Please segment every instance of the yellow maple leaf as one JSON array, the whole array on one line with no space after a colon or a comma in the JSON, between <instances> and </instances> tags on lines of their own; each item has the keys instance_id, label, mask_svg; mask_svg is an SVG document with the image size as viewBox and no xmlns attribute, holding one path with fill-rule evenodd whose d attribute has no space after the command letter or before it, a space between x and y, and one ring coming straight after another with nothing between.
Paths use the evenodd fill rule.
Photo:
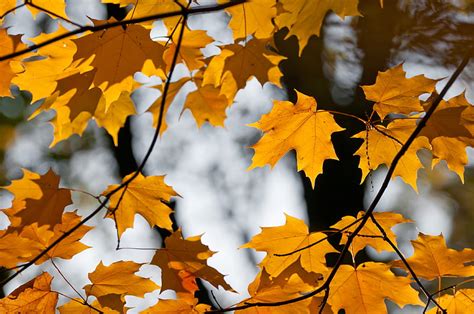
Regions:
<instances>
[{"instance_id":1,"label":"yellow maple leaf","mask_svg":"<svg viewBox=\"0 0 474 314\"><path fill-rule=\"evenodd\" d=\"M439 298L436 299L440 306L444 309L450 314L470 314L474 312L474 289L462 289L455 291L454 295L449 294L445 294ZM427 314L436 314L440 312L439 308L435 307L428 311L427 310Z\"/></svg>"},{"instance_id":2,"label":"yellow maple leaf","mask_svg":"<svg viewBox=\"0 0 474 314\"><path fill-rule=\"evenodd\" d=\"M132 115L136 114L135 106L130 96L130 92L124 91L120 93L120 94L118 99L114 101L109 105L107 109L104 101L100 102L99 103L94 114L94 118L99 126L104 127L111 136L113 140L115 145L118 145L118 134L120 130L125 124L128 117Z\"/></svg>"},{"instance_id":3,"label":"yellow maple leaf","mask_svg":"<svg viewBox=\"0 0 474 314\"><path fill-rule=\"evenodd\" d=\"M231 17L229 24L229 26L233 32L233 36L235 40L248 38L247 36L252 35L256 38L260 39L272 37L275 27L272 22L272 20L276 15L276 0L251 0L239 5L226 9L226 11ZM218 0L217 3L227 3L227 0Z\"/></svg>"},{"instance_id":4,"label":"yellow maple leaf","mask_svg":"<svg viewBox=\"0 0 474 314\"><path fill-rule=\"evenodd\" d=\"M0 266L8 268L11 268L22 262L26 262L40 252L42 248L37 242L20 236L18 234L16 231L7 233L3 230L0 234Z\"/></svg>"},{"instance_id":5,"label":"yellow maple leaf","mask_svg":"<svg viewBox=\"0 0 474 314\"><path fill-rule=\"evenodd\" d=\"M335 313L342 309L348 314L358 313L376 313L380 314L387 313L387 309L384 302L387 298L401 307L408 304L417 305L423 305L423 302L419 299L418 292L410 286L411 281L408 277L396 276L390 271L390 267L383 263L367 262L360 265L355 268L349 265L341 265L330 285L328 301Z\"/></svg>"},{"instance_id":6,"label":"yellow maple leaf","mask_svg":"<svg viewBox=\"0 0 474 314\"><path fill-rule=\"evenodd\" d=\"M278 55L267 48L268 40L263 40L254 38L242 45L238 44L233 44L224 46L221 53L210 60L209 64L204 73L203 85L213 85L216 87L223 85L227 85L221 92L229 99L233 99L238 90L244 88L248 80L254 77L262 84L269 82L280 87L280 79L283 75L277 65L286 58Z\"/></svg>"},{"instance_id":7,"label":"yellow maple leaf","mask_svg":"<svg viewBox=\"0 0 474 314\"><path fill-rule=\"evenodd\" d=\"M109 295L119 295L123 300L123 304L125 303L124 298L127 295L131 295L142 298L147 293L153 292L155 290L159 289L159 286L149 279L138 276L134 273L138 272L142 264L136 263L132 261L119 261L106 266L101 261L94 271L89 273L88 277L92 284L88 284L83 287L87 295L97 297L101 306L108 306L101 301L101 298L106 297Z\"/></svg>"},{"instance_id":8,"label":"yellow maple leaf","mask_svg":"<svg viewBox=\"0 0 474 314\"><path fill-rule=\"evenodd\" d=\"M369 173L382 165L390 166L393 159L413 132L416 127L416 119L399 119L391 122L387 127L380 125L374 125L369 130L360 132L353 136L353 138L359 138L365 140L355 154L360 157L359 163L359 167L362 171L362 176L361 180L364 181ZM418 151L423 148L431 149L431 146L425 137L417 137L400 160L393 174L393 177L399 176L417 192L417 172L423 166L417 155Z\"/></svg>"},{"instance_id":9,"label":"yellow maple leaf","mask_svg":"<svg viewBox=\"0 0 474 314\"><path fill-rule=\"evenodd\" d=\"M251 297L242 301L239 305L244 305L250 303L269 303L280 302L295 298L310 292L317 288L321 282L322 278L321 274L317 274L312 272L307 272L301 268L300 263L296 261L277 276L273 277L267 273L265 269L258 273L253 282L249 284L248 290ZM298 302L276 307L254 307L243 310L242 313L257 313L261 314L280 313L314 313L311 309L318 310L322 299L322 295L318 295ZM333 313L327 305L322 313L326 314Z\"/></svg>"},{"instance_id":10,"label":"yellow maple leaf","mask_svg":"<svg viewBox=\"0 0 474 314\"><path fill-rule=\"evenodd\" d=\"M313 0L309 1L305 0L280 0L281 10L276 17L275 22L278 28L288 28L289 31L286 38L294 35L298 38L299 44L299 55L307 44L310 37L314 35L319 36L321 26L326 15L330 10L334 12L342 18L346 16L358 16L360 14L357 8L358 0Z\"/></svg>"},{"instance_id":11,"label":"yellow maple leaf","mask_svg":"<svg viewBox=\"0 0 474 314\"><path fill-rule=\"evenodd\" d=\"M474 146L474 106L469 103L463 93L446 101L442 100L433 114L427 122L426 126L421 131L420 136L427 137L432 146L433 159L432 166L438 164L441 160L445 160L449 169L455 172L464 183L464 168L468 162L468 158L465 147ZM429 100L423 104L426 111L430 107L431 101Z\"/></svg>"},{"instance_id":12,"label":"yellow maple leaf","mask_svg":"<svg viewBox=\"0 0 474 314\"><path fill-rule=\"evenodd\" d=\"M160 267L162 274L162 291L170 289L175 291L180 295L194 294L198 289L195 279L200 277L216 287L221 286L227 290L233 291L231 287L226 283L223 276L215 269L207 265L207 259L215 254L209 248L201 242L201 236L194 236L183 239L180 229L165 239L165 247L156 251L151 263Z\"/></svg>"},{"instance_id":13,"label":"yellow maple leaf","mask_svg":"<svg viewBox=\"0 0 474 314\"><path fill-rule=\"evenodd\" d=\"M15 200L24 206L9 209L4 211L11 220L17 218L21 218L21 223L14 227L20 229L28 225L35 223L39 226L48 225L51 230L54 226L61 223L64 208L72 203L71 194L70 190L59 187L60 178L51 169L45 174L41 176L37 174L24 170L24 177L18 180L14 180L12 184L5 188L15 195ZM20 201L24 201L22 204Z\"/></svg>"},{"instance_id":14,"label":"yellow maple leaf","mask_svg":"<svg viewBox=\"0 0 474 314\"><path fill-rule=\"evenodd\" d=\"M380 231L370 218L365 224L358 234L361 235L354 238L351 245L351 251L354 256L361 250L365 248L365 246L369 245L379 252L384 251L393 251L392 247L382 238L379 237L382 236ZM396 236L391 229L393 227L398 224L411 222L411 220L404 218L401 214L389 212L375 212L373 215L386 232L387 236L392 242L396 244ZM330 227L333 228L342 229L354 222L356 218L352 216L345 216L338 222ZM358 223L346 229L341 238L340 244L345 244L349 235L347 232L351 233L357 228L358 224ZM366 212L360 211L357 215L357 219L361 218ZM377 236L380 238L374 238L370 236Z\"/></svg>"},{"instance_id":15,"label":"yellow maple leaf","mask_svg":"<svg viewBox=\"0 0 474 314\"><path fill-rule=\"evenodd\" d=\"M0 312L9 314L20 313L54 313L58 299L58 293L51 291L51 285L52 277L47 273L45 272L19 287L6 297L0 300Z\"/></svg>"},{"instance_id":16,"label":"yellow maple leaf","mask_svg":"<svg viewBox=\"0 0 474 314\"><path fill-rule=\"evenodd\" d=\"M224 121L226 117L225 109L229 106L229 102L225 95L220 94L220 89L210 85L202 85L203 80L202 76L202 72L198 72L191 80L196 84L197 88L195 91L190 92L187 96L183 107L183 111L189 108L199 127L201 127L205 122L209 122L212 126L224 126Z\"/></svg>"},{"instance_id":17,"label":"yellow maple leaf","mask_svg":"<svg viewBox=\"0 0 474 314\"><path fill-rule=\"evenodd\" d=\"M24 227L20 235L20 236L31 240L37 242L40 249L34 255L39 253L76 225L81 221L81 217L74 212L68 212L63 215L62 222L63 223L55 225L53 231L48 230L47 226L38 227L37 223ZM51 258L55 258L70 259L77 254L90 247L80 242L80 241L85 234L93 228L89 226L82 225L70 235L58 244L44 256L35 263L40 264Z\"/></svg>"},{"instance_id":18,"label":"yellow maple leaf","mask_svg":"<svg viewBox=\"0 0 474 314\"><path fill-rule=\"evenodd\" d=\"M151 226L158 226L172 231L172 222L169 216L172 212L171 208L166 204L170 202L171 197L179 195L173 189L164 182L164 176L153 176L145 177L140 174L130 183L129 183L125 192L120 192L115 194L110 198L109 209L107 216L108 218L115 219L117 226L119 236L121 236L126 229L133 227L134 223L135 214L139 214L145 218ZM101 194L105 195L111 191L118 187L118 185L111 185ZM125 183L133 174L131 174L122 179ZM120 199L120 206L116 207Z\"/></svg>"},{"instance_id":19,"label":"yellow maple leaf","mask_svg":"<svg viewBox=\"0 0 474 314\"><path fill-rule=\"evenodd\" d=\"M261 264L271 276L277 276L299 259L304 271L326 274L328 270L325 257L327 253L337 252L326 239L326 234L319 232L309 233L308 228L302 220L286 215L286 221L285 225L274 227L262 227L261 233L253 237L250 242L240 247L245 248L252 248L258 251L263 251L268 254L261 263ZM319 244L292 254L284 256L278 256L274 254L284 254L293 252L299 249L303 248L317 241L322 241Z\"/></svg>"},{"instance_id":20,"label":"yellow maple leaf","mask_svg":"<svg viewBox=\"0 0 474 314\"><path fill-rule=\"evenodd\" d=\"M415 249L414 253L407 261L418 277L430 280L445 276L456 276L465 277L474 276L474 266L468 264L474 260L474 250L470 249L466 249L459 251L447 248L443 235L436 236L432 236L419 233L418 239L411 241ZM392 263L393 267L396 267L405 269L405 265L399 260Z\"/></svg>"},{"instance_id":21,"label":"yellow maple leaf","mask_svg":"<svg viewBox=\"0 0 474 314\"><path fill-rule=\"evenodd\" d=\"M179 299L175 300L169 299L159 299L158 303L149 308L139 313L143 314L166 313L181 314L179 313L186 314L190 313L192 314L205 313L211 310L211 306L204 304L198 304L199 300L194 298L188 299Z\"/></svg>"},{"instance_id":22,"label":"yellow maple leaf","mask_svg":"<svg viewBox=\"0 0 474 314\"><path fill-rule=\"evenodd\" d=\"M409 114L413 112L418 112L423 111L418 97L423 94L428 93L432 93L435 89L437 81L427 78L422 75L418 75L410 78L406 78L406 74L403 68L402 63L384 72L378 72L375 84L371 85L362 86L367 100L375 101L374 109L383 120L388 114L393 113Z\"/></svg>"},{"instance_id":23,"label":"yellow maple leaf","mask_svg":"<svg viewBox=\"0 0 474 314\"><path fill-rule=\"evenodd\" d=\"M317 104L315 99L297 91L297 101L295 105L288 101L274 101L274 106L271 112L265 115L257 122L250 125L263 131L263 136L252 148L256 151L249 168L262 167L268 164L273 167L278 161L282 157L290 150L296 150L298 171L303 170L311 182L314 189L314 186L316 177L323 172L323 164L326 159L334 159L338 160L331 141L331 137L332 133L345 130L335 123L332 114L317 109Z\"/></svg>"}]
</instances>

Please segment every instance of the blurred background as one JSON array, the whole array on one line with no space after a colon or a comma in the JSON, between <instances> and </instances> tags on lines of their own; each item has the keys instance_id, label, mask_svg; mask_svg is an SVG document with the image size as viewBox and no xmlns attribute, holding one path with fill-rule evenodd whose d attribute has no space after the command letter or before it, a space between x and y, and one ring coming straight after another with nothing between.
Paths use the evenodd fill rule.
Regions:
<instances>
[{"instance_id":1,"label":"blurred background","mask_svg":"<svg viewBox=\"0 0 474 314\"><path fill-rule=\"evenodd\" d=\"M189 111L181 112L184 98L190 89L185 86L177 95L167 117L168 129L163 135L145 169L145 175L167 175L165 181L181 195L174 203L176 221L185 236L203 234L203 242L219 253L210 259L210 264L220 271L239 294L227 293L202 283L201 299L210 303L209 291L213 289L221 306L227 306L245 298L247 286L254 278L261 255L239 247L260 231L259 226L281 225L285 222L284 213L304 219L312 230L324 230L346 215L353 215L366 208L377 191L386 169L377 169L362 185L358 157L352 156L361 143L348 138L360 130L360 125L336 116L337 123L351 131L332 135L339 161L329 160L324 163L324 173L317 178L314 191L303 174L297 173L294 154L288 154L271 171L269 167L247 171L253 152L249 147L259 139L261 133L245 125L256 121L271 109L273 99L295 99L294 88L317 99L319 108L347 112L364 118L371 113L371 104L365 100L361 85L372 85L378 72L403 62L409 77L420 74L435 79L442 79L437 85L439 91L467 52L473 50L474 36L474 3L470 1L434 1L385 1L383 10L377 1L361 1L359 8L362 16L342 19L331 13L327 15L320 36L312 38L300 57L296 37L285 39L287 30L280 30L274 37L274 48L288 59L281 63L284 90L251 79L228 110L225 128L215 128L208 125L198 129ZM61 185L99 195L109 184L120 182L123 177L136 169L150 143L154 131L150 114L144 112L160 93L149 86L158 79L137 75L136 79L147 84L132 95L139 114L129 119L120 133L118 146L114 147L112 139L92 122L82 137L74 136L50 149L53 130L47 122L53 113L45 113L28 122L28 117L40 103L31 104L30 94L12 86L13 98L0 98L0 186L8 185L11 180L21 177L21 167L43 174L51 168L62 177ZM413 252L409 241L417 237L418 232L436 235L442 232L451 248L474 247L474 149L468 148L469 164L466 168L464 183L442 163L431 170L419 172L418 193L398 179L392 181L377 210L398 212L417 222L396 228L402 250L408 257ZM88 282L87 275L102 260L106 263L121 260L150 261L153 252L133 250L115 250L115 232L113 222L103 220L101 215L91 223L98 226L83 239L85 243L94 247L79 254L70 261L58 261L60 268L75 287L80 288ZM227 27L229 16L221 12L191 17L188 25L194 29L204 29L217 41L204 49L207 54L215 52L217 45L232 42L231 32ZM20 9L14 16L8 16L4 24L11 33L33 37L43 31L50 32L56 29L58 23L41 13L34 20L27 10ZM67 13L72 20L85 24L92 18L118 17L122 12L117 6L100 4L98 0L68 1ZM135 229L125 232L122 247L160 247L163 233L149 227L141 217L136 217ZM471 61L448 94L447 99L465 91L469 101L474 104L474 62ZM33 277L42 269L48 269L55 278L54 286L74 297L74 292L63 282L52 267L46 265L32 270L4 288L6 293ZM74 205L69 206L85 216L96 205L96 200L82 193L74 193ZM145 301L133 297L127 298L127 306L137 306L138 310L155 303L158 292L146 296ZM390 254L376 254L369 249L356 257L357 261L392 258ZM155 267L144 267L143 273L160 283L160 274ZM0 208L9 208L12 196L2 190L0 194ZM6 228L8 221L0 212L0 229ZM422 152L426 165L430 164L430 152ZM156 22L155 34L159 34L163 27Z\"/></svg>"}]
</instances>

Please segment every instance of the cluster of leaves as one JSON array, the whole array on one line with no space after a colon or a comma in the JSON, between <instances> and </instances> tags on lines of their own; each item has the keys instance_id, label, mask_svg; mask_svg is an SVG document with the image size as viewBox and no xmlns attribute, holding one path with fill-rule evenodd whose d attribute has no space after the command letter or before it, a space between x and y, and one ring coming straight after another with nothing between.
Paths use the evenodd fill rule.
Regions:
<instances>
[{"instance_id":1,"label":"cluster of leaves","mask_svg":"<svg viewBox=\"0 0 474 314\"><path fill-rule=\"evenodd\" d=\"M35 16L41 11L59 22L56 31L27 39L33 43L28 46L6 29L0 29L0 96L10 96L11 83L31 93L33 101L42 101L32 117L53 109L54 138L51 147L75 134L81 135L92 119L117 141L118 131L136 110L130 96L141 85L133 79L137 72L160 77L164 83L157 87L163 94L146 110L153 115L155 136L138 171L124 178L120 185L112 185L96 198L100 205L85 218L64 207L72 204L72 189L59 187L60 178L51 170L43 176L23 169L23 177L4 188L14 195L11 207L1 211L11 220L8 229L0 231L0 266L17 271L6 280L12 279L32 265L68 259L88 248L80 239L93 228L84 224L102 211L116 223L118 242L125 230L132 228L135 214L141 215L150 225L169 230L171 234L149 263L162 269L161 287L151 280L136 274L142 265L131 261L120 261L107 266L101 263L89 276L90 284L83 287L86 298L80 293L58 309L62 313L122 313L127 311L125 296L141 297L157 289L176 291L177 300L161 300L144 313L195 313L239 310L251 313L323 312L386 313L386 298L402 307L408 304L426 306L437 304L430 312L472 313L474 289L457 289L466 277L474 276L474 250L457 251L447 248L443 237L421 234L412 243L416 252L408 260L399 252L392 226L410 221L396 213L374 213L378 200L356 217L344 217L328 231L310 233L302 220L287 216L286 225L265 228L243 247L266 253L257 276L249 286L249 298L230 308L213 310L210 305L198 304L196 278L202 278L214 286L233 291L219 272L206 263L213 254L199 236L184 238L179 230L173 230L168 203L178 194L166 184L164 176L143 176L141 172L160 134L166 130L165 115L175 96L185 84L195 87L186 97L183 110L189 109L200 127L205 122L221 127L226 117L225 111L233 102L235 95L252 78L279 86L282 74L278 66L283 59L272 46L272 35L279 29L288 29L288 36L297 36L301 52L311 36L318 35L324 17L330 9L341 17L359 15L356 0L331 1L285 0L218 1L208 6L181 0L101 0L129 9L124 20L93 20L91 25L80 25L68 19L65 1L30 0L18 5L16 0L0 3L0 19L24 6ZM262 131L264 136L253 146L255 153L250 168L275 165L289 150L296 150L298 171L304 171L314 185L326 159L337 159L331 140L332 134L343 130L335 121L334 115L343 115L362 122L366 130L351 136L363 141L357 153L364 180L370 172L383 165L390 168L387 179L397 175L416 190L417 171L423 166L417 154L422 149L432 151L432 167L443 160L462 179L467 159L465 148L474 144L474 110L463 94L445 101L442 97L466 63L467 58L439 96L435 89L436 81L421 75L407 78L402 65L380 72L374 85L362 86L367 99L374 102L373 111L367 120L342 113L318 109L315 98L297 92L297 102L275 101L273 109L252 126ZM51 289L52 276L45 272L0 300L0 312L54 312L60 293ZM187 23L189 15L224 10L229 14L234 43L218 45L204 30L191 29ZM399 259L383 263L342 264L347 253L353 257L367 246L380 251L396 252ZM440 280L444 277L461 278L451 291L427 291L419 280ZM157 41L150 37L152 22L161 20L169 35ZM189 75L176 79L173 73L178 63L189 69ZM218 46L220 54L204 56L202 49L209 45ZM340 257L335 265L326 264L329 253ZM334 247L327 239L340 235L340 247ZM411 284L415 282L426 296L423 301ZM394 274L393 268L403 269L405 273ZM424 102L419 99L424 94L430 95Z\"/></svg>"}]
</instances>

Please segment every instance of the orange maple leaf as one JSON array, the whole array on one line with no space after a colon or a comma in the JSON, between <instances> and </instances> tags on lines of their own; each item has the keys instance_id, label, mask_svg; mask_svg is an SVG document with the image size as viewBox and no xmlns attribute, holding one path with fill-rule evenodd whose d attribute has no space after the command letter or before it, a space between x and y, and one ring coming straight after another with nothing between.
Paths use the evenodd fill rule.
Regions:
<instances>
[{"instance_id":1,"label":"orange maple leaf","mask_svg":"<svg viewBox=\"0 0 474 314\"><path fill-rule=\"evenodd\" d=\"M344 130L335 121L332 114L317 109L317 104L315 99L297 91L297 101L295 105L288 101L274 101L274 106L271 112L265 115L257 122L250 125L264 132L263 137L252 147L255 152L250 169L268 164L273 167L281 157L283 157L289 150L296 149L298 171L303 170L308 178L310 178L313 188L314 186L316 177L323 172L323 164L326 159L333 159L338 160L331 141L331 135L335 132Z\"/></svg>"}]
</instances>

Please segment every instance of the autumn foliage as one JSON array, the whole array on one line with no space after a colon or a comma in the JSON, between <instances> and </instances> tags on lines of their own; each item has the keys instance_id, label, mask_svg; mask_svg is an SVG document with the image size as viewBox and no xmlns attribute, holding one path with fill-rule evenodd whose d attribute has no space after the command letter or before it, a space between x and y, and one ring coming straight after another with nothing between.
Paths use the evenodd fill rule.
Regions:
<instances>
[{"instance_id":1,"label":"autumn foliage","mask_svg":"<svg viewBox=\"0 0 474 314\"><path fill-rule=\"evenodd\" d=\"M303 171L317 190L316 177L322 173L325 160L337 158L331 139L332 134L345 130L334 119L339 114L358 121L366 130L352 133L352 139L362 142L357 152L363 181L380 166L389 168L385 182L372 204L355 217L345 216L328 230L311 232L302 220L287 215L285 225L265 227L241 248L267 253L258 266L260 271L248 288L250 297L228 308L198 303L196 278L200 278L215 286L233 292L225 277L206 262L214 253L201 240L201 236L185 237L172 226L170 201L180 193L167 184L165 176L143 176L142 171L161 133L166 131L165 115L182 86L191 85L195 88L186 97L183 110L190 110L198 125L224 126L227 108L232 105L237 92L252 78L281 87L279 63L284 59L273 46L272 37L277 30L288 29L287 37L297 36L300 54L311 36L318 36L324 16L331 10L341 17L359 15L357 0L326 1L306 0L218 0L216 4L201 4L196 1L172 0L101 0L129 8L123 20L91 20L89 25L79 25L68 18L65 1L33 0L18 4L16 0L0 2L0 21L23 5L35 15L42 11L60 23L53 33L41 33L27 44L4 28L0 28L0 96L11 96L11 84L31 93L33 101L43 101L30 118L53 110L54 140L51 147L75 134L82 135L91 120L107 131L117 144L118 133L128 117L137 113L130 95L141 85L133 79L136 72L162 78L161 94L145 113L153 115L154 138L138 171L124 178L121 184L112 184L96 198L98 205L86 218L64 207L71 205L74 190L60 186L60 177L52 171L40 175L23 168L23 177L3 188L14 196L11 206L2 210L10 222L8 228L0 231L0 266L12 271L4 284L34 265L71 257L89 248L80 241L92 227L86 223L97 214L115 222L118 242L125 230L133 228L135 214L142 216L151 226L168 230L170 234L148 263L161 269L161 285L137 274L143 264L122 260L108 265L99 263L78 295L68 296L70 302L57 306L58 296L63 292L51 289L52 276L46 272L17 288L0 302L0 313L73 313L122 313L127 311L125 296L141 297L158 289L176 291L176 299L162 299L142 313L194 313L236 311L248 313L336 313L387 313L386 299L400 306L412 305L429 312L474 313L474 290L462 287L474 274L474 251L468 248L459 251L448 248L442 235L420 234L412 243L415 254L405 258L398 248L393 226L414 222L395 212L373 212L391 177L398 177L417 191L417 172L425 167L417 153L427 149L432 153L431 168L442 161L463 180L467 161L466 148L474 144L474 108L462 94L446 100L442 98L470 58L465 59L442 90L436 90L437 81L421 75L408 78L401 64L389 69L381 69L373 85L362 86L366 99L373 102L373 110L367 119L318 108L317 98L297 91L296 103L277 100L270 111L250 126L262 131L261 138L253 145L254 155L249 169L274 165L291 150L296 151L297 171ZM223 10L229 14L234 43L219 44L203 30L191 29L187 23L187 16ZM368 246L379 252L394 252L397 258L384 262L347 263L347 257L354 256ZM428 291L422 283L445 277L454 280L453 290ZM151 39L152 22L161 20L169 35L159 40ZM185 65L190 75L177 79L173 74L178 63ZM201 50L213 42L221 53L206 57ZM327 240L335 235L340 238L340 247L334 246ZM337 263L328 264L328 253L337 257Z\"/></svg>"}]
</instances>

